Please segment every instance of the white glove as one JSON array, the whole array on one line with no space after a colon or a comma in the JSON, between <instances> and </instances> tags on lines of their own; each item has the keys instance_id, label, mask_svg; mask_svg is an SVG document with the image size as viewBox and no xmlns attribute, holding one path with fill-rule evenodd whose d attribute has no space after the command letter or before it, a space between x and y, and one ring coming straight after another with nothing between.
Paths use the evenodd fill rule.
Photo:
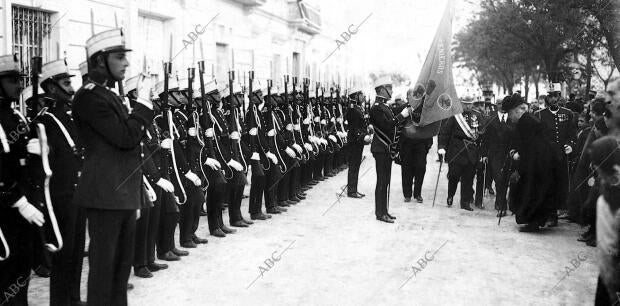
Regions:
<instances>
[{"instance_id":1,"label":"white glove","mask_svg":"<svg viewBox=\"0 0 620 306\"><path fill-rule=\"evenodd\" d=\"M295 124L294 126L294 130L299 131L301 130L301 125L299 124Z\"/></svg>"},{"instance_id":2,"label":"white glove","mask_svg":"<svg viewBox=\"0 0 620 306\"><path fill-rule=\"evenodd\" d=\"M267 136L271 137L276 136L276 131L273 129L272 129L268 131Z\"/></svg>"},{"instance_id":3,"label":"white glove","mask_svg":"<svg viewBox=\"0 0 620 306\"><path fill-rule=\"evenodd\" d=\"M25 220L32 224L33 223L40 227L45 223L45 219L43 214L35 207L27 201L26 197L22 197L11 207L17 208L19 212Z\"/></svg>"},{"instance_id":4,"label":"white glove","mask_svg":"<svg viewBox=\"0 0 620 306\"><path fill-rule=\"evenodd\" d=\"M303 120L303 124L308 125L310 124L310 119L306 118Z\"/></svg>"},{"instance_id":5,"label":"white glove","mask_svg":"<svg viewBox=\"0 0 620 306\"><path fill-rule=\"evenodd\" d=\"M301 154L303 150L300 145L296 144L293 144L293 148L300 154Z\"/></svg>"},{"instance_id":6,"label":"white glove","mask_svg":"<svg viewBox=\"0 0 620 306\"><path fill-rule=\"evenodd\" d=\"M289 147L288 146L285 150L285 151L289 157L294 158L296 157L296 155L294 151Z\"/></svg>"},{"instance_id":7,"label":"white glove","mask_svg":"<svg viewBox=\"0 0 620 306\"><path fill-rule=\"evenodd\" d=\"M258 132L257 128L251 128L249 132L250 135L255 136L259 133Z\"/></svg>"},{"instance_id":8,"label":"white glove","mask_svg":"<svg viewBox=\"0 0 620 306\"><path fill-rule=\"evenodd\" d=\"M196 128L192 127L188 129L188 135L194 137L195 137L197 133L196 132Z\"/></svg>"},{"instance_id":9,"label":"white glove","mask_svg":"<svg viewBox=\"0 0 620 306\"><path fill-rule=\"evenodd\" d=\"M409 107L405 107L401 112L400 114L405 118L409 117L410 113L410 109Z\"/></svg>"},{"instance_id":10,"label":"white glove","mask_svg":"<svg viewBox=\"0 0 620 306\"><path fill-rule=\"evenodd\" d=\"M348 125L348 121L346 119L344 122L345 125Z\"/></svg>"},{"instance_id":11,"label":"white glove","mask_svg":"<svg viewBox=\"0 0 620 306\"><path fill-rule=\"evenodd\" d=\"M326 124L326 120L324 119L319 121L321 122L320 123L324 125Z\"/></svg>"},{"instance_id":12,"label":"white glove","mask_svg":"<svg viewBox=\"0 0 620 306\"><path fill-rule=\"evenodd\" d=\"M334 142L337 142L337 138L333 135L329 135L328 138Z\"/></svg>"},{"instance_id":13,"label":"white glove","mask_svg":"<svg viewBox=\"0 0 620 306\"><path fill-rule=\"evenodd\" d=\"M221 164L216 160L211 158L207 158L206 162L204 164L208 165L208 166L214 170L217 170L221 168Z\"/></svg>"},{"instance_id":14,"label":"white glove","mask_svg":"<svg viewBox=\"0 0 620 306\"><path fill-rule=\"evenodd\" d=\"M566 146L565 144L564 149L565 154L568 154L572 153L573 150L571 146L567 145Z\"/></svg>"},{"instance_id":15,"label":"white glove","mask_svg":"<svg viewBox=\"0 0 620 306\"><path fill-rule=\"evenodd\" d=\"M442 155L442 156L446 154L446 150L444 149L438 149L437 153L438 155Z\"/></svg>"},{"instance_id":16,"label":"white glove","mask_svg":"<svg viewBox=\"0 0 620 306\"><path fill-rule=\"evenodd\" d=\"M278 163L277 157L272 153L271 152L267 152L266 155L273 163L277 165Z\"/></svg>"},{"instance_id":17,"label":"white glove","mask_svg":"<svg viewBox=\"0 0 620 306\"><path fill-rule=\"evenodd\" d=\"M370 135L366 135L364 138L364 142L370 142L371 140L371 136Z\"/></svg>"},{"instance_id":18,"label":"white glove","mask_svg":"<svg viewBox=\"0 0 620 306\"><path fill-rule=\"evenodd\" d=\"M156 183L156 185L166 192L170 193L174 192L174 185L169 181L165 179L161 178Z\"/></svg>"},{"instance_id":19,"label":"white glove","mask_svg":"<svg viewBox=\"0 0 620 306\"><path fill-rule=\"evenodd\" d=\"M304 143L304 148L305 146L306 150L311 151L313 151L313 149L312 145L308 143Z\"/></svg>"},{"instance_id":20,"label":"white glove","mask_svg":"<svg viewBox=\"0 0 620 306\"><path fill-rule=\"evenodd\" d=\"M293 124L290 124L290 123L286 125L286 130L291 131L293 131Z\"/></svg>"},{"instance_id":21,"label":"white glove","mask_svg":"<svg viewBox=\"0 0 620 306\"><path fill-rule=\"evenodd\" d=\"M260 161L260 157L259 153L255 152L254 152L251 157L252 160Z\"/></svg>"},{"instance_id":22,"label":"white glove","mask_svg":"<svg viewBox=\"0 0 620 306\"><path fill-rule=\"evenodd\" d=\"M322 138L321 137L320 141L323 145L327 145L328 143L326 139Z\"/></svg>"},{"instance_id":23,"label":"white glove","mask_svg":"<svg viewBox=\"0 0 620 306\"><path fill-rule=\"evenodd\" d=\"M320 118L321 117L318 116L314 117L314 122L320 122Z\"/></svg>"},{"instance_id":24,"label":"white glove","mask_svg":"<svg viewBox=\"0 0 620 306\"><path fill-rule=\"evenodd\" d=\"M340 118L338 118L335 120L339 123L342 123L343 121L343 119L339 117Z\"/></svg>"},{"instance_id":25,"label":"white glove","mask_svg":"<svg viewBox=\"0 0 620 306\"><path fill-rule=\"evenodd\" d=\"M41 155L41 151L40 142L38 138L32 138L34 139L30 139L27 144L27 152L31 154L39 155L40 156Z\"/></svg>"},{"instance_id":26,"label":"white glove","mask_svg":"<svg viewBox=\"0 0 620 306\"><path fill-rule=\"evenodd\" d=\"M316 143L316 137L311 135L309 135L308 138L309 141L313 143Z\"/></svg>"},{"instance_id":27,"label":"white glove","mask_svg":"<svg viewBox=\"0 0 620 306\"><path fill-rule=\"evenodd\" d=\"M232 168L236 170L237 171L243 171L243 166L238 162L232 159L227 163L231 168Z\"/></svg>"},{"instance_id":28,"label":"white glove","mask_svg":"<svg viewBox=\"0 0 620 306\"><path fill-rule=\"evenodd\" d=\"M206 130L205 133L206 137L210 138L214 137L215 133L214 135L214 131L213 128L210 128Z\"/></svg>"},{"instance_id":29,"label":"white glove","mask_svg":"<svg viewBox=\"0 0 620 306\"><path fill-rule=\"evenodd\" d=\"M333 124L335 122L335 118L333 117L332 116L330 120Z\"/></svg>"},{"instance_id":30,"label":"white glove","mask_svg":"<svg viewBox=\"0 0 620 306\"><path fill-rule=\"evenodd\" d=\"M173 143L172 139L168 138L162 140L161 145L162 148L168 150L170 150L172 147Z\"/></svg>"},{"instance_id":31,"label":"white glove","mask_svg":"<svg viewBox=\"0 0 620 306\"><path fill-rule=\"evenodd\" d=\"M136 220L139 220L141 216L141 214L140 209L136 209Z\"/></svg>"},{"instance_id":32,"label":"white glove","mask_svg":"<svg viewBox=\"0 0 620 306\"><path fill-rule=\"evenodd\" d=\"M237 140L239 139L239 133L237 131L233 131L230 135L230 139Z\"/></svg>"},{"instance_id":33,"label":"white glove","mask_svg":"<svg viewBox=\"0 0 620 306\"><path fill-rule=\"evenodd\" d=\"M199 177L194 173L192 171L188 171L185 175L186 178L194 183L195 186L200 186L202 182L201 181Z\"/></svg>"},{"instance_id":34,"label":"white glove","mask_svg":"<svg viewBox=\"0 0 620 306\"><path fill-rule=\"evenodd\" d=\"M515 152L512 157L514 161L515 160L516 161L520 159L520 156L518 152Z\"/></svg>"}]
</instances>

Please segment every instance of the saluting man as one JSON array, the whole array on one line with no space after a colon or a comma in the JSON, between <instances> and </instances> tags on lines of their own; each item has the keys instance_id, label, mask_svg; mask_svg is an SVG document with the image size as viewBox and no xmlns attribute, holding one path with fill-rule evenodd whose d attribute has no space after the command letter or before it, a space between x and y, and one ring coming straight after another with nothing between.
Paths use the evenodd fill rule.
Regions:
<instances>
[{"instance_id":1,"label":"saluting man","mask_svg":"<svg viewBox=\"0 0 620 306\"><path fill-rule=\"evenodd\" d=\"M113 29L95 35L86 41L86 46L89 62L89 82L76 93L73 108L73 116L85 149L83 173L77 188L76 199L77 203L86 208L90 241L89 252L88 305L127 305L127 283L133 259L137 211L141 205L143 175L140 166L141 161L140 142L143 138L146 128L153 119L153 107L150 101L150 83L145 79L138 87L138 98L132 112L128 113L121 97L110 89L115 83L124 79L126 69L130 65L125 54L131 50L126 48L124 35L122 29Z\"/></svg>"},{"instance_id":2,"label":"saluting man","mask_svg":"<svg viewBox=\"0 0 620 306\"><path fill-rule=\"evenodd\" d=\"M405 107L396 117L386 103L391 99L392 93L392 83L389 76L385 76L377 79L374 85L376 93L376 97L375 102L370 112L370 121L374 128L376 134L371 143L371 151L376 161L376 174L377 180L375 192L375 213L377 220L389 223L393 223L395 218L388 213L389 205L388 201L391 176L392 160L390 152L390 147L393 143L396 128L405 121L410 114L410 107Z\"/></svg>"}]
</instances>

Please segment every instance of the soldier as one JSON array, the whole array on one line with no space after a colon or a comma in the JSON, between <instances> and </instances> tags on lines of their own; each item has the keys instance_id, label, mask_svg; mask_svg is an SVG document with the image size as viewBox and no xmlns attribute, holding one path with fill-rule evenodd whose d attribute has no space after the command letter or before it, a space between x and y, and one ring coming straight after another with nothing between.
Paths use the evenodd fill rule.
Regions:
<instances>
[{"instance_id":1,"label":"soldier","mask_svg":"<svg viewBox=\"0 0 620 306\"><path fill-rule=\"evenodd\" d=\"M269 150L266 154L271 163L270 168L267 172L267 184L264 191L265 202L267 213L272 214L279 214L287 211L288 203L279 201L278 187L282 177L287 171L287 166L281 154L289 154L283 152L284 148L288 150L293 150L285 146L282 136L279 131L282 124L277 114L277 102L275 93L270 93L271 87L270 80L268 80L267 94L265 98L265 103L262 110L265 119L266 135L265 139Z\"/></svg>"},{"instance_id":2,"label":"soldier","mask_svg":"<svg viewBox=\"0 0 620 306\"><path fill-rule=\"evenodd\" d=\"M264 151L264 143L265 125L262 113L258 110L258 106L263 103L263 89L259 87L252 90L249 94L249 105L248 110L245 116L245 125L248 130L248 141L251 153L250 163L252 171L249 204L249 212L252 220L265 220L271 218L271 215L262 213L262 200L265 189L266 182L266 173L270 168L270 163Z\"/></svg>"},{"instance_id":3,"label":"soldier","mask_svg":"<svg viewBox=\"0 0 620 306\"><path fill-rule=\"evenodd\" d=\"M374 85L376 93L376 100L370 112L370 121L377 136L372 139L371 150L376 161L376 174L377 180L375 192L375 211L376 219L383 222L392 223L395 218L389 214L389 189L391 177L392 159L390 149L394 141L395 128L404 122L406 118L410 116L410 107L404 108L399 115L395 116L385 103L391 99L392 93L392 88L391 79L387 76L377 78Z\"/></svg>"},{"instance_id":4,"label":"soldier","mask_svg":"<svg viewBox=\"0 0 620 306\"><path fill-rule=\"evenodd\" d=\"M553 89L546 99L546 108L535 113L536 117L541 121L545 128L544 132L545 138L550 141L553 151L557 156L558 165L549 165L558 171L557 175L559 179L556 183L558 187L553 198L553 211L548 226L553 227L557 226L558 220L557 209L566 209L567 196L569 189L569 156L573 151L573 147L575 147L576 133L576 125L573 116L573 112L559 105L561 87L559 83L553 83Z\"/></svg>"},{"instance_id":5,"label":"soldier","mask_svg":"<svg viewBox=\"0 0 620 306\"><path fill-rule=\"evenodd\" d=\"M360 198L366 196L358 191L358 179L364 145L370 143L371 139L370 135L367 134L367 125L361 106L365 99L361 88L354 88L349 91L349 97L351 104L351 106L347 114L346 120L348 121L349 127L347 136L348 144L348 170L347 197Z\"/></svg>"},{"instance_id":6,"label":"soldier","mask_svg":"<svg viewBox=\"0 0 620 306\"><path fill-rule=\"evenodd\" d=\"M71 107L71 100L75 92L71 84L71 75L64 59L43 64L40 80L41 87L46 93L44 97L49 108L36 118L36 122L44 124L46 131L48 144L52 153L49 157L51 170L53 174L50 183L50 192L54 210L59 222L59 228L63 238L64 245L60 251L52 254L52 267L50 283L50 305L72 305L80 303L80 289L85 233L85 219L82 210L73 202L73 198L82 167L83 158L82 153L82 146L77 136L77 131L72 118L68 113Z\"/></svg>"},{"instance_id":7,"label":"soldier","mask_svg":"<svg viewBox=\"0 0 620 306\"><path fill-rule=\"evenodd\" d=\"M22 90L21 80L23 76L20 72L17 56L11 55L0 56L0 168L0 219L0 223L8 245L11 251L8 259L0 262L0 305L28 305L27 297L34 244L33 245L35 227L32 225L42 226L46 221L42 213L32 204L26 183L26 179L23 174L26 166L28 126L22 115L13 109L13 103L17 101ZM14 284L19 280L23 280L19 287Z\"/></svg>"},{"instance_id":8,"label":"soldier","mask_svg":"<svg viewBox=\"0 0 620 306\"><path fill-rule=\"evenodd\" d=\"M470 204L474 201L473 180L475 173L475 166L479 159L479 154L476 141L478 140L480 130L477 129L481 126L482 114L472 109L473 99L467 98L462 101L464 110L463 113L447 119L441 128L438 140L438 154L444 157L449 166L448 175L448 195L447 204L450 208L453 203L453 198L456 192L457 185L461 182L461 192L460 205L463 210L473 211Z\"/></svg>"},{"instance_id":9,"label":"soldier","mask_svg":"<svg viewBox=\"0 0 620 306\"><path fill-rule=\"evenodd\" d=\"M85 157L83 171L77 190L76 199L77 203L86 208L90 239L89 262L88 305L127 305L127 282L133 258L136 218L140 217L137 212L141 204L142 182L140 144L145 128L153 119L152 103L148 100L150 96L150 87L147 80L138 86L138 100L131 114L126 109L121 98L109 89L118 81L123 81L126 68L129 64L125 53L132 50L125 48L125 39L121 29L114 29L94 35L85 43L89 57L89 82L76 93L73 108L73 116L85 149Z\"/></svg>"}]
</instances>

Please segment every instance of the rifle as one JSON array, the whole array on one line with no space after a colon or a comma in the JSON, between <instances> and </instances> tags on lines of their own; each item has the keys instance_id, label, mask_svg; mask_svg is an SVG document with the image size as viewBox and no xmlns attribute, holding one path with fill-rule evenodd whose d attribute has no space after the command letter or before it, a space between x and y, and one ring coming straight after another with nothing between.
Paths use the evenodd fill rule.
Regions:
<instances>
[{"instance_id":1,"label":"rifle","mask_svg":"<svg viewBox=\"0 0 620 306\"><path fill-rule=\"evenodd\" d=\"M242 153L239 131L239 113L238 115L239 104L234 101L236 99L233 85L235 77L234 70L228 71L229 77L229 94L230 116L230 120L232 128L233 133L236 132L239 137L238 139L231 139L232 143L232 148L234 159L240 161L243 167L243 172L247 174L248 167Z\"/></svg>"},{"instance_id":2,"label":"rifle","mask_svg":"<svg viewBox=\"0 0 620 306\"><path fill-rule=\"evenodd\" d=\"M272 136L267 136L272 138L276 156L278 160L278 165L281 173L285 173L288 172L288 168L281 155L277 139L278 134L278 130L276 126L277 124L277 118L274 112L274 108L273 103L275 103L275 99L271 94L271 90L273 83L271 79L267 80L268 89L267 87L268 92L267 96L270 101L267 104L267 100L265 103L267 107L269 114L271 118L270 122L272 123L271 130L275 131L275 134Z\"/></svg>"},{"instance_id":3,"label":"rifle","mask_svg":"<svg viewBox=\"0 0 620 306\"><path fill-rule=\"evenodd\" d=\"M303 136L301 129L301 120L302 116L297 98L298 93L297 90L298 77L293 77L293 89L292 93L293 99L292 104L293 102L294 109L289 105L291 120L294 125L293 138L296 144L302 148L301 158L302 162L306 162L309 158L309 153L307 149L304 145ZM285 95L288 99L288 87L289 76L285 75L284 83L285 85ZM297 139L300 139L298 144ZM288 100L287 103L288 106Z\"/></svg>"},{"instance_id":4,"label":"rifle","mask_svg":"<svg viewBox=\"0 0 620 306\"><path fill-rule=\"evenodd\" d=\"M39 141L41 152L41 165L43 174L42 181L39 181L39 177L37 172L35 185L36 195L36 206L43 214L46 220L51 221L38 228L38 233L45 248L51 252L59 252L63 247L63 240L54 211L50 193L50 181L53 173L50 166L49 157L50 150L48 144L46 130L44 124L33 121ZM31 77L32 83L32 95L33 106L35 109L39 102L39 76L41 72L42 64L42 58L40 55L32 57L32 73ZM36 117L46 112L47 108L43 108ZM51 233L48 233L44 227L51 226ZM48 241L48 238L55 239L55 244Z\"/></svg>"},{"instance_id":5,"label":"rifle","mask_svg":"<svg viewBox=\"0 0 620 306\"><path fill-rule=\"evenodd\" d=\"M174 186L174 192L175 202L180 205L184 204L187 200L187 196L177 166L174 139L174 128L173 117L169 102L169 80L172 62L166 62L163 64L164 76L164 90L162 96L162 109L163 117L167 125L167 135L172 141L172 146L169 151L162 154L162 169L166 169L168 171L172 171L171 181ZM169 158L172 162L172 167L169 163Z\"/></svg>"},{"instance_id":6,"label":"rifle","mask_svg":"<svg viewBox=\"0 0 620 306\"><path fill-rule=\"evenodd\" d=\"M304 78L303 83L303 104L306 108L305 107L306 114L306 118L309 122L308 127L308 139L310 136L314 137L313 116L313 112L311 103L309 99L309 88L310 82L309 78ZM311 146L312 146L313 150L308 153L313 154L308 157L316 157L319 153L319 149L317 145L312 141L308 141Z\"/></svg>"},{"instance_id":7,"label":"rifle","mask_svg":"<svg viewBox=\"0 0 620 306\"><path fill-rule=\"evenodd\" d=\"M255 135L256 142L259 149L260 160L259 164L262 166L260 168L264 171L270 170L270 162L267 157L261 139L261 135ZM249 120L256 120L260 121L258 108L257 108L256 104L249 103L248 107L251 108L248 112L251 112ZM248 99L253 93L254 70L253 72L252 70L248 72L248 79L249 83L248 84L249 92ZM261 122L255 122L257 129ZM257 174L262 172L257 169Z\"/></svg>"}]
</instances>

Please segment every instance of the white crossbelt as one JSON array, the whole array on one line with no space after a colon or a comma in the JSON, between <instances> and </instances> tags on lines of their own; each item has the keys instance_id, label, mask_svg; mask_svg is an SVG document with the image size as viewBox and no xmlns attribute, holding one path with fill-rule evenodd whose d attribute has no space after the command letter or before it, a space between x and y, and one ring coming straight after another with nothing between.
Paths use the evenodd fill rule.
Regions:
<instances>
[{"instance_id":1,"label":"white crossbelt","mask_svg":"<svg viewBox=\"0 0 620 306\"><path fill-rule=\"evenodd\" d=\"M5 153L9 153L10 152L10 148L6 134L1 124L0 127L0 143L2 144L3 150Z\"/></svg>"},{"instance_id":2,"label":"white crossbelt","mask_svg":"<svg viewBox=\"0 0 620 306\"><path fill-rule=\"evenodd\" d=\"M44 114L47 115L51 117L55 122L56 123L63 134L68 144L72 149L73 150L75 150L75 143L65 127L62 123L56 116L51 113L48 112Z\"/></svg>"}]
</instances>

